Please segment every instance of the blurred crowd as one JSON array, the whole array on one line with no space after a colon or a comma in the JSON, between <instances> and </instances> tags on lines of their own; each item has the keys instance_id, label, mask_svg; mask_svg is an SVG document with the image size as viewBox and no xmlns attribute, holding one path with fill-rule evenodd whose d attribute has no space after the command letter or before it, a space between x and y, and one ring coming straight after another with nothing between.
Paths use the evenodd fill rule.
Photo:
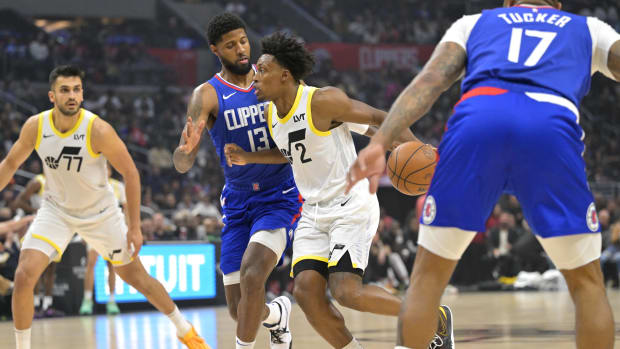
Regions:
<instances>
[{"instance_id":1,"label":"blurred crowd","mask_svg":"<svg viewBox=\"0 0 620 349\"><path fill-rule=\"evenodd\" d=\"M89 21L52 35L36 32L26 35L11 35L0 31L0 71L7 72L0 81L0 118L0 158L4 158L17 137L25 119L34 113L28 105L39 111L50 107L45 88L35 87L30 81L45 81L51 67L61 62L76 64L87 70L84 107L96 113L112 124L126 143L140 171L142 180L142 230L147 240L199 240L217 242L222 228L219 196L224 181L217 156L210 141L204 142L193 169L181 176L173 169L172 156L185 121L187 105L191 90L180 87L156 87L146 90L132 89L131 85L165 86L170 80L169 73L146 50L156 42L166 47L205 45L173 17L167 17L163 24ZM387 0L379 3L373 1L333 0L304 1L303 6L349 42L366 42L433 43L462 9L462 5L426 6L428 2ZM553 267L533 236L514 197L504 196L489 218L486 231L480 232L466 252L451 283L458 285L470 285L513 278L521 271L544 271ZM598 183L613 182L620 176L620 131L613 116L620 96L620 86L600 77L593 78L592 89L582 106L581 124L586 134L585 158L589 180ZM380 225L372 247L366 281L379 283L388 288L398 289L406 286L416 252L419 212L413 207L405 220L398 220L382 209ZM319 60L316 71L306 81L317 86L334 85L344 90L352 97L386 110L421 67L422 62L405 70L387 66L378 71L335 71L328 60ZM620 262L620 202L613 191L596 197L604 239L603 260L607 278L617 287ZM460 96L460 87L456 85L443 94L427 116L413 126L415 134L425 142L438 145L454 104ZM276 21L264 21L271 14L253 2L221 2L227 9L244 17L253 29L262 35L283 27ZM0 222L9 222L17 213L14 202L31 178L19 175L0 195ZM618 11L619 1L602 1L595 7L578 1L570 5L584 14L596 15L619 28ZM11 254L15 238L0 234L0 274L10 278ZM291 288L284 266L268 286L271 293L277 294ZM41 164L34 154L22 168L28 174L41 174ZM111 84L120 88L105 87L101 84ZM153 37L162 32L166 34L161 38ZM26 107L14 100L27 102Z\"/></svg>"}]
</instances>

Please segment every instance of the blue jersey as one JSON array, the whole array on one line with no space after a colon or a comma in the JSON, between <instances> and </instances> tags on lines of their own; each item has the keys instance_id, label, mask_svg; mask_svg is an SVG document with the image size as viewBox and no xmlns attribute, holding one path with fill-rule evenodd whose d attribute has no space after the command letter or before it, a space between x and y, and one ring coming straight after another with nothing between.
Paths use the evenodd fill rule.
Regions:
<instances>
[{"instance_id":1,"label":"blue jersey","mask_svg":"<svg viewBox=\"0 0 620 349\"><path fill-rule=\"evenodd\" d=\"M235 143L248 152L253 152L270 149L275 147L274 141L270 138L264 114L265 102L260 102L254 93L254 86L244 89L227 82L217 74L207 82L216 89L219 105L219 110L214 124L209 132L222 166L227 186L235 189L242 190L258 191L275 186L292 178L292 170L288 164L250 164L242 166L234 165L230 168L226 163L224 152L224 146L228 143Z\"/></svg>"},{"instance_id":2,"label":"blue jersey","mask_svg":"<svg viewBox=\"0 0 620 349\"><path fill-rule=\"evenodd\" d=\"M589 90L592 71L593 42L586 17L572 14L548 7L512 7L483 11L473 28L466 43L467 59L466 75L462 88L463 93L480 86L493 86L517 92L534 92L547 93L564 97L577 106Z\"/></svg>"}]
</instances>

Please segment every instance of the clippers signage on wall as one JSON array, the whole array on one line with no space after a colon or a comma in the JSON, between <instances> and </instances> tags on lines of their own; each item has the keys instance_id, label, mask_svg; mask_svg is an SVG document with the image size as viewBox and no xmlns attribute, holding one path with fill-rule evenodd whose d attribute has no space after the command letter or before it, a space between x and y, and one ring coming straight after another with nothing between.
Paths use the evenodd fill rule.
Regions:
<instances>
[{"instance_id":1,"label":"clippers signage on wall","mask_svg":"<svg viewBox=\"0 0 620 349\"><path fill-rule=\"evenodd\" d=\"M150 275L160 281L173 300L192 299L207 299L216 297L216 257L215 246L211 244L167 244L163 245L146 245L142 247L139 257L144 267ZM99 303L106 303L110 294L108 286L108 270L105 261L99 256L95 269L95 300ZM146 298L123 281L117 275L115 298L116 302L146 302Z\"/></svg>"},{"instance_id":2,"label":"clippers signage on wall","mask_svg":"<svg viewBox=\"0 0 620 349\"><path fill-rule=\"evenodd\" d=\"M378 70L390 66L399 69L411 69L419 64L427 61L430 57L435 46L431 45L410 45L394 44L370 45L356 44L334 43L310 43L307 46L319 60L329 59L332 63L333 68L337 70Z\"/></svg>"}]
</instances>

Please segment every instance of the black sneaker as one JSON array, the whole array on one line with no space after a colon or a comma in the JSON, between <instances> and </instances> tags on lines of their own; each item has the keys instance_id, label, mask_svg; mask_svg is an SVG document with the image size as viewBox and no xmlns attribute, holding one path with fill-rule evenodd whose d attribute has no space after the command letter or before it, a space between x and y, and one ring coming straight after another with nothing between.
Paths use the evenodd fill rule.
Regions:
<instances>
[{"instance_id":1,"label":"black sneaker","mask_svg":"<svg viewBox=\"0 0 620 349\"><path fill-rule=\"evenodd\" d=\"M454 349L455 347L454 343L453 324L452 314L451 310L448 306L442 305L439 308L439 315L438 328L436 333L433 339L429 345L428 349Z\"/></svg>"}]
</instances>

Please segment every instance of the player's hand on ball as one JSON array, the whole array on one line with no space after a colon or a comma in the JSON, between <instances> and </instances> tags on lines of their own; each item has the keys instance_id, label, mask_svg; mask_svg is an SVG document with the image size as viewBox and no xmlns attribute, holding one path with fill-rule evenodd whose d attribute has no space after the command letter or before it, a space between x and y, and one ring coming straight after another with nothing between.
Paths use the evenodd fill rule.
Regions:
<instances>
[{"instance_id":1,"label":"player's hand on ball","mask_svg":"<svg viewBox=\"0 0 620 349\"><path fill-rule=\"evenodd\" d=\"M179 150L186 154L190 153L197 147L200 142L201 136L206 124L204 120L200 121L196 127L194 125L191 116L188 116L186 126L182 134L184 144L179 146Z\"/></svg>"},{"instance_id":2,"label":"player's hand on ball","mask_svg":"<svg viewBox=\"0 0 620 349\"><path fill-rule=\"evenodd\" d=\"M355 184L364 178L369 178L370 182L370 186L369 187L370 193L376 193L378 186L380 176L384 173L386 164L385 157L386 150L382 144L373 142L371 141L368 146L363 149L358 155L358 157L349 170L347 178L347 185L346 192L348 193Z\"/></svg>"},{"instance_id":3,"label":"player's hand on ball","mask_svg":"<svg viewBox=\"0 0 620 349\"><path fill-rule=\"evenodd\" d=\"M224 151L228 167L232 167L232 165L245 165L248 163L245 157L247 152L242 148L236 144L232 143L229 143L224 146Z\"/></svg>"},{"instance_id":4,"label":"player's hand on ball","mask_svg":"<svg viewBox=\"0 0 620 349\"><path fill-rule=\"evenodd\" d=\"M135 259L138 255L143 243L143 236L140 227L134 228L129 228L127 235L127 247L130 252L132 252L132 258Z\"/></svg>"}]
</instances>

